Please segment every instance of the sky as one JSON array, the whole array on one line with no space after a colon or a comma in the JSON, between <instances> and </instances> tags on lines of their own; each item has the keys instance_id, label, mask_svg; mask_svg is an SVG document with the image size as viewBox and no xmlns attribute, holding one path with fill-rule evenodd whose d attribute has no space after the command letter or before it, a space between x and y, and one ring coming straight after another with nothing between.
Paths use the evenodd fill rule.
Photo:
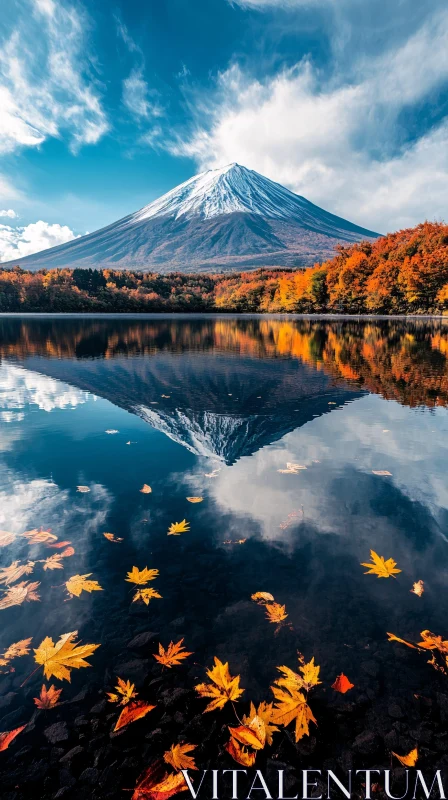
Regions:
<instances>
[{"instance_id":1,"label":"sky","mask_svg":"<svg viewBox=\"0 0 448 800\"><path fill-rule=\"evenodd\" d=\"M448 190L448 7L445 0L298 0L62 0L11 0L2 11L0 22L0 262L18 258L98 229L145 205L199 171L237 162L282 184L320 206L366 228L385 233L429 219L445 219Z\"/></svg>"}]
</instances>

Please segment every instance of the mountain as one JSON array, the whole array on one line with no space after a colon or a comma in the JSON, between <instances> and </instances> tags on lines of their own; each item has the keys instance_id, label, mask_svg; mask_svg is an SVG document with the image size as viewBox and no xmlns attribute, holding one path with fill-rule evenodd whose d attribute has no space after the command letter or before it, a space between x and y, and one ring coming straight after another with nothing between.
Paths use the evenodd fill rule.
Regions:
<instances>
[{"instance_id":1,"label":"mountain","mask_svg":"<svg viewBox=\"0 0 448 800\"><path fill-rule=\"evenodd\" d=\"M163 273L172 271L193 272L255 268L262 266L308 266L316 261L333 257L336 244L376 238L379 234L355 225L322 209L254 171L234 163L220 169L210 170L195 176L138 211L102 229L62 245L8 263L32 270L62 267L132 269Z\"/></svg>"}]
</instances>

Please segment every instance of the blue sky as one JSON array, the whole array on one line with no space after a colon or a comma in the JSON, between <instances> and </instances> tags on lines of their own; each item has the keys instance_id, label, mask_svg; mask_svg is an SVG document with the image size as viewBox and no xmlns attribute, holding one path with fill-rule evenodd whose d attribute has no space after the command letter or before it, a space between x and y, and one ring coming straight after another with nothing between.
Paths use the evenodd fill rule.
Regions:
<instances>
[{"instance_id":1,"label":"blue sky","mask_svg":"<svg viewBox=\"0 0 448 800\"><path fill-rule=\"evenodd\" d=\"M12 0L2 11L0 22L0 260L18 257L101 227L144 205L198 171L237 161L268 176L329 210L366 227L384 232L429 219L446 218L448 159L448 6L440 0L301 0L83 0Z\"/></svg>"}]
</instances>

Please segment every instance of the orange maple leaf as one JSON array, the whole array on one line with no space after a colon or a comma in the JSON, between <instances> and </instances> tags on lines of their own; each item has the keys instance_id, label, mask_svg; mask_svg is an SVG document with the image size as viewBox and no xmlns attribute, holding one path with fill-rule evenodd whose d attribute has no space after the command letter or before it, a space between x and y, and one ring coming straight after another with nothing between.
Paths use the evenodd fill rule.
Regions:
<instances>
[{"instance_id":1,"label":"orange maple leaf","mask_svg":"<svg viewBox=\"0 0 448 800\"><path fill-rule=\"evenodd\" d=\"M48 690L43 684L38 698L34 698L34 702L37 707L42 710L47 710L54 707L57 703L62 692L62 689L58 689L52 684Z\"/></svg>"},{"instance_id":2,"label":"orange maple leaf","mask_svg":"<svg viewBox=\"0 0 448 800\"><path fill-rule=\"evenodd\" d=\"M344 674L345 673L341 673L336 679L332 685L332 688L337 691L344 694L352 688L355 687Z\"/></svg>"},{"instance_id":3,"label":"orange maple leaf","mask_svg":"<svg viewBox=\"0 0 448 800\"><path fill-rule=\"evenodd\" d=\"M120 714L114 729L116 731L129 724L137 720L142 718L152 710L156 707L156 706L148 704L143 701L134 701L125 706Z\"/></svg>"},{"instance_id":4,"label":"orange maple leaf","mask_svg":"<svg viewBox=\"0 0 448 800\"><path fill-rule=\"evenodd\" d=\"M0 752L6 750L11 742L26 728L26 724L11 731L3 732L5 733L0 733Z\"/></svg>"}]
</instances>

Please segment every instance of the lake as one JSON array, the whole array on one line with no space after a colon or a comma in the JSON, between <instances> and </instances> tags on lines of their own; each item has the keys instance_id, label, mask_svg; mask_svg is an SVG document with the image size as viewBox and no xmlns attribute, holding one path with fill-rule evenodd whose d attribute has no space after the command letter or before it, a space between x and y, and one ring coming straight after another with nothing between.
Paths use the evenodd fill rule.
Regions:
<instances>
[{"instance_id":1,"label":"lake","mask_svg":"<svg viewBox=\"0 0 448 800\"><path fill-rule=\"evenodd\" d=\"M211 316L71 317L2 316L0 322L0 530L16 535L0 548L0 568L33 563L28 574L3 573L0 596L0 654L15 642L32 637L31 651L0 666L0 733L28 725L0 755L2 798L129 797L141 772L179 740L192 742L199 768L237 768L225 750L229 726L238 724L231 702L221 711L202 714L207 703L194 692L217 656L240 680L244 693L235 705L238 716L249 713L249 702L273 701L271 687L282 664L297 672L299 652L320 666L320 682L307 697L317 724L297 743L291 724L274 735L274 745L258 753L256 765L268 772L276 765L344 769L391 765L391 751L404 755L417 745L422 769L448 764L448 677L445 673L447 642L434 649L413 649L387 638L387 631L415 644L425 629L448 639L448 410L448 324L441 320L381 320ZM76 630L80 641L102 645L87 659L91 667L71 670L71 682L35 672L34 650L48 636L54 640ZM117 676L134 683L139 698L157 706L143 719L113 733L119 710L104 694L114 691ZM149 584L161 597L132 602L139 587L124 580L133 567L160 571ZM175 667L162 669L153 654L182 638L191 655ZM400 572L386 580L366 573L371 550L395 561ZM34 703L43 683L63 689L57 706L40 711ZM75 575L89 575L102 589L71 596L64 584ZM288 617L270 622L264 605L250 599L257 592L270 593ZM36 595L9 606L4 597L21 582ZM331 687L341 672L355 685L345 695ZM186 531L168 536L171 525L186 520ZM68 551L55 570L44 560ZM419 580L425 585L421 597L410 590Z\"/></svg>"}]
</instances>

